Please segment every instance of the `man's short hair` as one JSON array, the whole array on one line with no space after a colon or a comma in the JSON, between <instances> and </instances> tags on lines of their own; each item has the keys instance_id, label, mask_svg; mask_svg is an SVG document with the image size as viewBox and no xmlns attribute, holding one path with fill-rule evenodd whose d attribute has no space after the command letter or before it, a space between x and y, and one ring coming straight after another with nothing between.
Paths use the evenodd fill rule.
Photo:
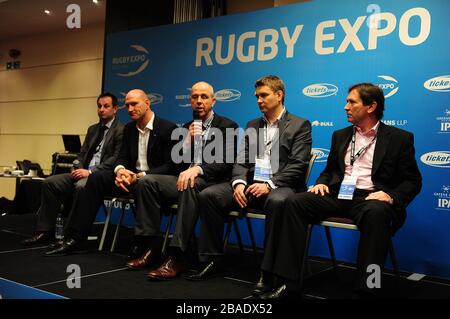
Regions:
<instances>
[{"instance_id":1,"label":"man's short hair","mask_svg":"<svg viewBox=\"0 0 450 319\"><path fill-rule=\"evenodd\" d=\"M353 90L357 91L364 105L369 105L373 102L377 102L377 107L375 113L378 120L382 120L384 113L384 102L385 100L383 92L380 87L371 83L360 83L352 85L348 90L348 94Z\"/></svg>"},{"instance_id":2,"label":"man's short hair","mask_svg":"<svg viewBox=\"0 0 450 319\"><path fill-rule=\"evenodd\" d=\"M283 81L278 77L274 75L270 75L262 77L255 82L255 88L257 88L263 86L267 86L274 92L278 92L280 89L283 93L282 103L284 104L285 92L285 86Z\"/></svg>"},{"instance_id":3,"label":"man's short hair","mask_svg":"<svg viewBox=\"0 0 450 319\"><path fill-rule=\"evenodd\" d=\"M118 106L118 101L117 97L114 94L107 92L100 94L97 99L97 105L98 103L100 98L109 97L112 99L112 105L114 106Z\"/></svg>"}]
</instances>

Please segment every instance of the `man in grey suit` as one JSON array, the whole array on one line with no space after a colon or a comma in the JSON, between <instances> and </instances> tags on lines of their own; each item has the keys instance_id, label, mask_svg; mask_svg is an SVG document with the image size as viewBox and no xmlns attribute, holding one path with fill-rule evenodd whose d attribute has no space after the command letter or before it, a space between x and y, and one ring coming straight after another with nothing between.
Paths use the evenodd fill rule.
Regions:
<instances>
[{"instance_id":1,"label":"man in grey suit","mask_svg":"<svg viewBox=\"0 0 450 319\"><path fill-rule=\"evenodd\" d=\"M273 229L278 226L272 223L272 215L282 213L282 207L286 198L297 192L306 190L305 177L310 157L312 139L310 122L289 113L284 106L285 89L283 81L275 76L267 76L255 81L255 94L258 105L264 116L253 120L247 124L246 133L233 169L231 182L214 185L201 192L199 198L201 210L200 215L202 221L199 245L200 258L204 261L210 261L202 271L185 278L191 280L205 280L221 271L221 257L223 253L223 224L227 220L229 211L238 208L244 209L248 207L260 208L267 213L265 228L265 246L272 238ZM266 290L267 279L262 274L254 292L261 294ZM269 166L272 170L266 171Z\"/></svg>"},{"instance_id":2,"label":"man in grey suit","mask_svg":"<svg viewBox=\"0 0 450 319\"><path fill-rule=\"evenodd\" d=\"M120 150L124 125L115 117L118 110L117 98L112 93L103 93L97 99L97 112L100 122L89 127L83 144L77 158L74 162L74 170L70 173L60 174L51 176L45 179L42 185L41 204L37 213L38 217L35 235L23 241L22 244L27 245L42 244L54 241L54 234L55 220L62 203L65 202L72 196L72 206L70 210L69 217L71 215L81 189L85 187L88 177L93 173L97 171L112 170Z\"/></svg>"}]
</instances>

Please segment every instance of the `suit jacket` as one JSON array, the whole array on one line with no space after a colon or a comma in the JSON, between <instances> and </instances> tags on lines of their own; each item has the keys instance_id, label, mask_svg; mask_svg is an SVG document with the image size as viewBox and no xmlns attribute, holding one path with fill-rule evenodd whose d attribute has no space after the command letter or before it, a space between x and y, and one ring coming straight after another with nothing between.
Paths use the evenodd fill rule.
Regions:
<instances>
[{"instance_id":1,"label":"suit jacket","mask_svg":"<svg viewBox=\"0 0 450 319\"><path fill-rule=\"evenodd\" d=\"M406 207L420 191L422 184L422 178L415 159L414 138L412 133L394 127L388 126L381 122L378 129L377 138L374 153L372 172L372 182L374 183L376 190L380 190L390 195L394 201L394 208L398 213L396 217L394 228L401 226L406 218ZM328 185L331 190L335 192L339 191L340 185L344 177L345 167L344 158L353 133L353 125L333 133L330 152L325 169L317 179L316 184L323 184Z\"/></svg>"},{"instance_id":2,"label":"suit jacket","mask_svg":"<svg viewBox=\"0 0 450 319\"><path fill-rule=\"evenodd\" d=\"M227 129L231 129L236 130L238 127L237 123L227 118L214 113L213 119L211 123L210 131L203 146L203 150L208 150L208 146L212 146L212 153L214 161L209 161L203 157L202 164L198 166L202 167L203 173L202 178L209 183L216 183L229 181L234 161L236 157L237 149L237 137L235 133L232 140L227 140ZM217 159L213 156L216 155L215 148L218 147L222 147L222 155L220 160L215 160ZM180 172L188 168L192 163L182 163L178 168ZM192 122L191 121L182 126L187 129L188 129ZM216 135L220 133L224 139L217 139ZM193 144L191 144L191 158L193 158ZM213 144L215 142L218 144Z\"/></svg>"},{"instance_id":3,"label":"suit jacket","mask_svg":"<svg viewBox=\"0 0 450 319\"><path fill-rule=\"evenodd\" d=\"M271 181L278 187L289 187L298 192L306 190L305 177L310 158L312 140L311 133L311 125L309 121L291 114L287 110L280 120L278 130L279 134L274 138L271 155L271 161L273 174ZM231 184L237 179L245 180L249 183L252 183L255 165L255 154L252 154L252 147L256 147L258 154L261 154L264 149L264 134L261 134L264 130L264 122L262 118L257 118L247 123L246 133L249 129L256 129L260 134L258 134L256 140L251 138L251 134L246 134L241 144L239 153L235 164L233 167ZM278 150L279 157L275 159L275 154L274 150Z\"/></svg>"},{"instance_id":4,"label":"suit jacket","mask_svg":"<svg viewBox=\"0 0 450 319\"><path fill-rule=\"evenodd\" d=\"M111 126L106 133L101 155L100 164L93 168L92 171L103 170L109 170L113 169L121 147L124 125L116 116ZM77 158L79 163L74 166L77 168L88 168L89 162L88 155L94 152L93 147L94 149L100 129L101 124L100 122L89 127L84 141Z\"/></svg>"},{"instance_id":5,"label":"suit jacket","mask_svg":"<svg viewBox=\"0 0 450 319\"><path fill-rule=\"evenodd\" d=\"M160 174L165 174L174 175L174 165L171 156L171 151L175 141L170 140L172 132L177 126L173 123L154 115L155 117L147 148L147 162L150 170L145 173ZM138 157L138 150L139 132L136 126L136 121L128 122L124 129L122 146L115 166L122 165L133 172L137 172L136 165Z\"/></svg>"}]
</instances>

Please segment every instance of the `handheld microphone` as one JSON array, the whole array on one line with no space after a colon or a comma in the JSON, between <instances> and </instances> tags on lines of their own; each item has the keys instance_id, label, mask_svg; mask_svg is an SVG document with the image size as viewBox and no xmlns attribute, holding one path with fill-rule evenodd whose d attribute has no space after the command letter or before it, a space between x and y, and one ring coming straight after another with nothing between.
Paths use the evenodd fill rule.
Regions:
<instances>
[{"instance_id":1,"label":"handheld microphone","mask_svg":"<svg viewBox=\"0 0 450 319\"><path fill-rule=\"evenodd\" d=\"M195 134L194 137L194 157L193 162L196 164L201 164L202 162L202 135L200 134ZM202 120L201 120L199 111L193 110L193 119L194 127L198 129L195 130L197 131L202 129Z\"/></svg>"}]
</instances>

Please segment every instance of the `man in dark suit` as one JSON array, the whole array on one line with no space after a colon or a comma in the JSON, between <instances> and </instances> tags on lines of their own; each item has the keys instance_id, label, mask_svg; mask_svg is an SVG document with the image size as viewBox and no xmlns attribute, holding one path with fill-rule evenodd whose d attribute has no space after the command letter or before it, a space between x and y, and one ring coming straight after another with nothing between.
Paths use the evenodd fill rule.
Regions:
<instances>
[{"instance_id":1,"label":"man in dark suit","mask_svg":"<svg viewBox=\"0 0 450 319\"><path fill-rule=\"evenodd\" d=\"M145 214L146 207L142 197L138 193L144 182L143 178L149 174L173 174L173 163L171 159L171 150L173 143L171 139L172 131L176 128L175 124L167 121L156 116L150 107L150 100L144 91L135 89L128 92L125 99L125 104L132 121L124 127L122 145L114 169L99 172L92 175L89 179L84 190L80 195L80 199L75 208L76 213L65 228L64 241L61 245L46 253L47 256L65 255L77 250L85 248L85 243L91 227L105 195L110 195L118 190L128 193L132 190L136 196L135 201L138 215ZM142 233L140 224L136 224L136 235L147 235ZM118 188L114 188L114 183Z\"/></svg>"},{"instance_id":2,"label":"man in dark suit","mask_svg":"<svg viewBox=\"0 0 450 319\"><path fill-rule=\"evenodd\" d=\"M71 202L68 200L71 196L72 204L69 216L73 215L75 205L79 198L79 193L85 186L88 179L94 172L112 169L118 155L121 146L123 129L124 125L115 117L118 109L117 97L110 93L103 93L97 99L97 112L100 122L89 127L84 141L79 154L74 162L74 170L70 173L60 174L51 176L45 179L42 185L41 200L41 204L37 213L38 217L35 235L23 241L22 244L27 245L43 244L51 242L55 239L55 223L57 215L63 202Z\"/></svg>"},{"instance_id":3,"label":"man in dark suit","mask_svg":"<svg viewBox=\"0 0 450 319\"><path fill-rule=\"evenodd\" d=\"M366 282L370 274L367 270L369 265L378 265L382 270L386 258L390 237L404 222L406 215L406 207L421 190L421 175L417 167L412 133L393 127L387 126L381 122L384 109L384 98L382 90L378 86L368 83L355 84L348 90L347 103L344 108L349 122L353 125L335 132L332 137L332 144L326 167L317 180L315 186L307 192L296 194L288 198L282 214L275 214L275 222L282 226L274 234L274 244L265 248L270 251L262 264L262 269L278 276L279 286L261 297L268 298L279 298L297 295L306 242L306 232L309 224L336 215L353 219L360 230L360 237L357 262L358 278L355 286L356 296L369 297L374 295L374 289L369 289Z\"/></svg>"},{"instance_id":4,"label":"man in dark suit","mask_svg":"<svg viewBox=\"0 0 450 319\"><path fill-rule=\"evenodd\" d=\"M178 145L183 154L180 158L176 146L172 152L175 161L179 163L180 174L176 176L152 174L144 179L139 195L142 199L146 210L141 214L137 213L137 222L141 233L153 235L159 233L161 209L166 202L178 203L176 228L171 241L167 256L160 266L150 271L147 276L154 280L167 280L177 277L186 267L186 252L198 218L198 193L212 184L223 182L229 179L236 152L235 131L238 127L235 122L214 112L213 107L216 101L213 87L207 82L197 82L191 88L190 97L192 109L196 115L194 120L187 123L183 126L184 138ZM161 247L153 243L142 256L127 263L128 269L139 269L147 266L160 255ZM189 155L183 159L184 155Z\"/></svg>"},{"instance_id":5,"label":"man in dark suit","mask_svg":"<svg viewBox=\"0 0 450 319\"><path fill-rule=\"evenodd\" d=\"M263 117L250 121L247 125L246 134L240 148L236 162L233 167L231 182L211 186L200 193L201 234L199 244L199 252L203 262L209 262L201 271L185 278L191 280L204 280L221 272L222 264L221 258L223 254L223 226L231 209L253 207L261 208L266 212L265 231L265 245L270 245L272 234L279 226L272 221L275 214L283 213L281 209L287 197L297 192L306 190L305 177L310 157L312 139L310 122L289 113L284 106L285 89L283 81L275 76L267 76L255 81L255 95ZM255 289L255 293L259 294L265 291L268 279L262 274ZM271 172L260 174L267 167L271 167Z\"/></svg>"}]
</instances>

